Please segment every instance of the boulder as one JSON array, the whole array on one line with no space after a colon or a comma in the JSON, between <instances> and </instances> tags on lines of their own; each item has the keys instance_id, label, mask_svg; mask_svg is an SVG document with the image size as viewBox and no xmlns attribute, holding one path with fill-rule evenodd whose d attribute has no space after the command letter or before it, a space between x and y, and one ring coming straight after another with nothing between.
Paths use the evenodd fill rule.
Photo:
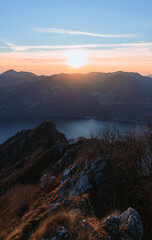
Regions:
<instances>
[{"instance_id":1,"label":"boulder","mask_svg":"<svg viewBox=\"0 0 152 240\"><path fill-rule=\"evenodd\" d=\"M62 172L65 171L65 174L66 178L70 171L68 169L70 164L71 166L72 162L73 164L71 156L77 151L78 147L76 144L76 146L72 146L70 145L64 144L65 151L64 154L63 154L61 159L55 163L52 167L52 174L56 176ZM63 181L65 180L64 178Z\"/></svg>"},{"instance_id":2,"label":"boulder","mask_svg":"<svg viewBox=\"0 0 152 240\"><path fill-rule=\"evenodd\" d=\"M129 208L119 216L117 215L111 215L106 218L102 224L102 226L105 230L107 234L107 237L112 240L119 240L117 239L124 240L142 240L143 236L143 227L141 219L138 213L135 209L131 208Z\"/></svg>"},{"instance_id":3,"label":"boulder","mask_svg":"<svg viewBox=\"0 0 152 240\"><path fill-rule=\"evenodd\" d=\"M117 171L116 166L111 159L106 155L102 155L104 156L100 156L90 164L88 165L87 163L87 168L81 171L74 179L72 189L69 194L71 196L78 195L80 196L85 193L88 192L90 196L92 202L94 206L97 211L98 216L103 217L106 213L112 209L116 208L114 198L116 194L115 191L115 187L117 184L117 178L115 177L116 171Z\"/></svg>"},{"instance_id":4,"label":"boulder","mask_svg":"<svg viewBox=\"0 0 152 240\"><path fill-rule=\"evenodd\" d=\"M72 184L72 180L73 179L69 178L63 183L65 184L62 184L58 190L58 196L61 197L66 194L69 188L70 188Z\"/></svg>"},{"instance_id":5,"label":"boulder","mask_svg":"<svg viewBox=\"0 0 152 240\"><path fill-rule=\"evenodd\" d=\"M106 218L107 219L103 222L103 226L107 233L112 236L114 237L118 237L120 234L120 228L119 228L122 223L121 219L117 216L111 215L110 216Z\"/></svg>"},{"instance_id":6,"label":"boulder","mask_svg":"<svg viewBox=\"0 0 152 240\"><path fill-rule=\"evenodd\" d=\"M63 173L61 181L64 182L68 177L73 175L75 172L77 168L77 164L74 164L71 168L67 169L65 169L64 173Z\"/></svg>"},{"instance_id":7,"label":"boulder","mask_svg":"<svg viewBox=\"0 0 152 240\"><path fill-rule=\"evenodd\" d=\"M91 172L89 171L85 172L83 172L79 174L79 176L75 179L75 183L69 195L71 196L78 195L82 195L82 194L87 192L88 191L93 188L93 185L91 181Z\"/></svg>"},{"instance_id":8,"label":"boulder","mask_svg":"<svg viewBox=\"0 0 152 240\"><path fill-rule=\"evenodd\" d=\"M139 214L136 210L132 208L128 208L127 210L120 215L120 219L121 219L124 230L124 238L127 240L135 239L136 240L142 240L143 234L143 227L141 219Z\"/></svg>"},{"instance_id":9,"label":"boulder","mask_svg":"<svg viewBox=\"0 0 152 240\"><path fill-rule=\"evenodd\" d=\"M50 176L50 174L48 173L46 174L45 174L41 177L40 182L40 186L42 190L46 189L49 185L50 187L52 183L53 184L56 178L55 176Z\"/></svg>"},{"instance_id":10,"label":"boulder","mask_svg":"<svg viewBox=\"0 0 152 240\"><path fill-rule=\"evenodd\" d=\"M59 208L61 204L59 203L55 203L57 204L50 204L48 205L52 208L49 210L49 213L53 213L55 211L59 209L57 208Z\"/></svg>"}]
</instances>

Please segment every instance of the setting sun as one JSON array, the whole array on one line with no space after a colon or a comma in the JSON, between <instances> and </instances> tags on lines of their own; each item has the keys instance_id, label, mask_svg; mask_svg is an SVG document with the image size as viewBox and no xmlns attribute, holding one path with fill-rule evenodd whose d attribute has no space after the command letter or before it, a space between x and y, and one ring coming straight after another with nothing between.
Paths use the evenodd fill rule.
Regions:
<instances>
[{"instance_id":1,"label":"setting sun","mask_svg":"<svg viewBox=\"0 0 152 240\"><path fill-rule=\"evenodd\" d=\"M68 51L65 56L67 60L66 63L66 65L71 66L69 67L75 68L75 69L80 67L86 64L87 62L86 57L86 53L82 51L78 50L70 50L72 51Z\"/></svg>"}]
</instances>

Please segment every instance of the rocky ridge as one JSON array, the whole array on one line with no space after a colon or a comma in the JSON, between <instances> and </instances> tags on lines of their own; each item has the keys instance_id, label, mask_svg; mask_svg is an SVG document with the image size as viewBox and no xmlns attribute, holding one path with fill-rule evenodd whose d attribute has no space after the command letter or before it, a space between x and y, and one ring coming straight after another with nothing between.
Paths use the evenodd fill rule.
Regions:
<instances>
[{"instance_id":1,"label":"rocky ridge","mask_svg":"<svg viewBox=\"0 0 152 240\"><path fill-rule=\"evenodd\" d=\"M123 192L124 187L121 173L117 166L107 153L99 146L99 140L95 139L80 139L79 141L71 142L67 141L65 136L57 131L55 125L49 121L45 121L36 128L26 131L22 131L0 146L0 163L1 167L0 184L1 196L0 201L1 205L0 210L2 222L1 234L0 239L17 240L31 239L40 240L82 239L125 240L143 240L143 226L141 218L138 212L130 206L124 203L126 197ZM15 211L9 209L16 205ZM7 232L3 225L6 221ZM10 219L8 224L7 220L8 215ZM15 196L18 196L16 200Z\"/></svg>"}]
</instances>

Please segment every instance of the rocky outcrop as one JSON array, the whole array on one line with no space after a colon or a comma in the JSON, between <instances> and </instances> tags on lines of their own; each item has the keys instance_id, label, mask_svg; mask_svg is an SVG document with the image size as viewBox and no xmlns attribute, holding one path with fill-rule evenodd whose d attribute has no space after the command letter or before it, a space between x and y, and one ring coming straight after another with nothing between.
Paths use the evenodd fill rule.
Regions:
<instances>
[{"instance_id":1,"label":"rocky outcrop","mask_svg":"<svg viewBox=\"0 0 152 240\"><path fill-rule=\"evenodd\" d=\"M108 239L117 240L117 239L130 240L142 240L143 236L143 227L141 219L138 212L134 209L132 208L128 208L126 211L121 213L121 215L111 215L106 218L103 223L102 222L103 227L107 233L108 237Z\"/></svg>"},{"instance_id":2,"label":"rocky outcrop","mask_svg":"<svg viewBox=\"0 0 152 240\"><path fill-rule=\"evenodd\" d=\"M83 230L87 232L89 228L89 231L94 232L94 236L99 236L97 232L101 230L99 229L104 229L104 233L100 235L100 237L94 239L111 240L142 240L143 238L143 227L141 219L138 213L135 209L131 208L129 208L124 212L123 212L119 215L115 215L118 213L113 213L113 215L111 215L107 216L104 220L101 220L98 230L95 230L94 227L89 220L85 219L79 219L79 225ZM50 234L51 238L44 238L47 239L54 239L59 240L68 239L72 239L70 229L67 230L63 225L62 227L54 229L52 233ZM57 205L52 205L52 207L49 213L53 214L53 212L57 210L60 206L59 204L55 204Z\"/></svg>"},{"instance_id":3,"label":"rocky outcrop","mask_svg":"<svg viewBox=\"0 0 152 240\"><path fill-rule=\"evenodd\" d=\"M48 172L47 174L45 174L41 177L40 182L40 186L42 190L44 190L48 187L53 184L56 178L57 177L53 176L51 177Z\"/></svg>"},{"instance_id":4,"label":"rocky outcrop","mask_svg":"<svg viewBox=\"0 0 152 240\"><path fill-rule=\"evenodd\" d=\"M34 156L39 155L45 151L56 145L67 141L65 135L57 131L56 127L52 122L48 120L49 121L45 121L35 128L30 130L23 130L21 131L1 145L0 146L0 165L1 169L7 167L15 162L24 158L30 158L34 153Z\"/></svg>"},{"instance_id":5,"label":"rocky outcrop","mask_svg":"<svg viewBox=\"0 0 152 240\"><path fill-rule=\"evenodd\" d=\"M120 218L122 222L124 234L125 239L127 239L131 240L132 238L136 240L142 240L143 234L143 227L141 219L139 214L136 210L132 208L128 208L127 211L123 212L120 216Z\"/></svg>"},{"instance_id":6,"label":"rocky outcrop","mask_svg":"<svg viewBox=\"0 0 152 240\"><path fill-rule=\"evenodd\" d=\"M114 215L110 215L110 217L109 215L103 223L103 227L109 236L112 236L114 238L119 238L120 236L121 231L120 230L120 226L122 225L122 221L120 219L116 214L116 216Z\"/></svg>"},{"instance_id":7,"label":"rocky outcrop","mask_svg":"<svg viewBox=\"0 0 152 240\"><path fill-rule=\"evenodd\" d=\"M69 194L71 196L77 195L81 195L87 192L92 196L93 196L92 200L93 206L94 204L96 208L99 215L99 216L103 216L106 212L110 211L111 208L115 208L114 203L114 192L116 196L117 194L115 191L115 186L120 183L118 183L118 179L115 176L117 172L117 168L116 166L110 158L106 155L102 155L96 159L89 165L88 164L87 168L85 163L85 168L74 178L72 188Z\"/></svg>"},{"instance_id":8,"label":"rocky outcrop","mask_svg":"<svg viewBox=\"0 0 152 240\"><path fill-rule=\"evenodd\" d=\"M142 240L143 236L143 227L140 215L136 210L130 207L131 205L124 204L122 208L119 208L121 202L126 201L123 194L124 185L120 182L124 182L123 175L121 175L114 160L102 149L102 145L95 139L82 140L71 144L66 140L65 136L57 131L53 123L49 121L45 121L37 127L31 130L20 132L0 146L0 162L2 167L0 188L2 197L0 206L4 204L4 212L2 218L10 211L11 201L6 210L5 205L10 197L14 194L20 197L18 192L13 193L15 185L21 184L20 190L25 189L25 195L21 199L21 205L19 210L26 206L26 211L24 210L22 215L18 215L16 221L18 225L12 227L10 231L14 228L14 237L6 238L0 238L3 239L46 240L54 239L59 240L65 239L74 240L81 239L92 240ZM31 185L32 192L28 192L27 184ZM9 196L5 204L3 197L7 196L7 191ZM26 201L28 195L33 196L32 200ZM31 224L35 223L35 218L37 223L35 227ZM120 209L118 212L114 209ZM20 167L18 172L17 166ZM12 189L11 194L8 192Z\"/></svg>"},{"instance_id":9,"label":"rocky outcrop","mask_svg":"<svg viewBox=\"0 0 152 240\"><path fill-rule=\"evenodd\" d=\"M49 120L43 122L35 128L28 130L23 130L18 133L12 137L2 144L0 146L0 170L1 168L0 177L0 182L3 182L0 185L0 195L6 192L8 188L12 183L11 179L5 183L5 179L10 178L11 174L15 175L13 182L18 174L14 172L19 172L24 182L29 181L33 174L33 178L36 173L38 179L38 177L46 166L50 165L52 159L58 159L62 155L64 151L64 147L67 143L67 139L66 139L65 135L57 131L56 126ZM42 189L46 185L48 179L46 175L45 177L41 179L42 183ZM25 169L23 174L22 169ZM50 154L53 157L49 157Z\"/></svg>"}]
</instances>

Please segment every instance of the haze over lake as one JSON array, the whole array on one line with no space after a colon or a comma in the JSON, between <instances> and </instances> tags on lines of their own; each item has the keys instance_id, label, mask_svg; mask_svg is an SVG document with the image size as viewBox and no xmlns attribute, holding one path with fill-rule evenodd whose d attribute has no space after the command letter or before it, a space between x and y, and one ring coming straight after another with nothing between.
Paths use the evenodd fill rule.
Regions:
<instances>
[{"instance_id":1,"label":"haze over lake","mask_svg":"<svg viewBox=\"0 0 152 240\"><path fill-rule=\"evenodd\" d=\"M105 121L93 119L70 118L64 117L54 117L48 116L46 117L39 117L19 118L1 118L0 121L0 144L2 143L19 131L23 129L30 129L37 126L39 124L43 121L48 120L50 120L56 124L57 129L61 132L65 134L68 139L72 138L76 138L80 136L89 137L91 132L95 132L98 130L102 129L107 126L111 127L116 126L122 131L124 131L133 126L137 126L135 124L127 122L123 122Z\"/></svg>"}]
</instances>

